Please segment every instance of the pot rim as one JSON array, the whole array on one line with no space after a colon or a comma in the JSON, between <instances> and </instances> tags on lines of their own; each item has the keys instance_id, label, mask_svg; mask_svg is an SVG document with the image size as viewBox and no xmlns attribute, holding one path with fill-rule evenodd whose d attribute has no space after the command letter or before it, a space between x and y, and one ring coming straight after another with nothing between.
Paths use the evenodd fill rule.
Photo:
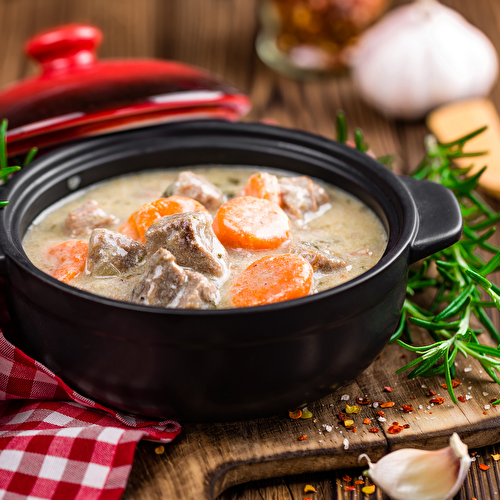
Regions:
<instances>
[{"instance_id":1,"label":"pot rim","mask_svg":"<svg viewBox=\"0 0 500 500\"><path fill-rule=\"evenodd\" d=\"M236 135L240 137L255 136L277 142L279 146L287 145L307 153L316 152L328 153L338 159L339 153L343 160L351 160L357 164L363 164L364 176L368 173L374 174L379 178L397 195L403 214L398 238L390 249L391 229L389 217L385 226L388 233L388 243L382 258L368 271L340 285L308 296L272 304L239 308L201 310L165 308L135 304L97 295L77 288L57 280L39 269L30 261L23 249L19 225L11 230L15 213L11 215L8 205L0 211L0 224L4 230L0 232L0 261L0 267L5 267L6 256L10 258L23 269L49 285L86 300L121 309L160 314L184 316L225 316L246 313L266 313L272 311L285 310L293 307L306 306L313 301L338 296L375 279L392 265L410 245L418 229L417 208L414 200L408 188L397 176L381 163L351 147L318 135L294 129L289 129L261 123L237 123L218 120L203 120L199 121L188 121L150 127L138 130L119 132L96 138L82 139L46 154L15 175L3 189L3 197L8 200L12 194L17 195L21 185L31 177L33 186L43 184L50 176L50 165L60 164L82 153L91 151L95 158L99 150L111 145L127 143L128 136L143 138L150 132L165 131L168 140L170 131L174 130L174 135L169 138L175 139L175 131L191 134L199 133ZM44 177L36 179L35 173L44 172Z\"/></svg>"}]
</instances>

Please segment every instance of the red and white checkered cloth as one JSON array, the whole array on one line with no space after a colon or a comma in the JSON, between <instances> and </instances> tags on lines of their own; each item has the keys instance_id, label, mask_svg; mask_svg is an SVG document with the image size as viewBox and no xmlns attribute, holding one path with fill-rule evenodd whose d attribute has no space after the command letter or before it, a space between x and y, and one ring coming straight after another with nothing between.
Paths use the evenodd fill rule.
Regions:
<instances>
[{"instance_id":1,"label":"red and white checkered cloth","mask_svg":"<svg viewBox=\"0 0 500 500\"><path fill-rule=\"evenodd\" d=\"M58 377L40 363L30 358L7 341L0 331L0 500L43 500L47 499L62 500L111 500L118 499L124 491L131 468L137 442L144 438L169 443L180 431L180 425L172 421L152 421L110 410L73 391Z\"/></svg>"}]
</instances>

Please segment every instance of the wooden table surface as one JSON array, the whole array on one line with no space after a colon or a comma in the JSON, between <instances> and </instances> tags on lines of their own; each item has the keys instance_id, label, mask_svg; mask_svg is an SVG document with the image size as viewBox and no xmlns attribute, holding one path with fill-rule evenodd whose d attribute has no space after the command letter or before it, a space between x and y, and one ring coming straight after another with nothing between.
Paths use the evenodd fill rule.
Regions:
<instances>
[{"instance_id":1,"label":"wooden table surface","mask_svg":"<svg viewBox=\"0 0 500 500\"><path fill-rule=\"evenodd\" d=\"M333 137L335 133L334 119L336 110L344 109L351 125L363 128L367 141L378 156L397 152L399 159L395 171L403 174L414 168L423 154L423 137L428 132L423 122L407 123L387 120L363 103L356 94L348 76L306 83L296 82L277 75L260 62L254 50L254 42L258 27L255 0L0 0L0 86L35 73L36 67L22 56L22 48L26 39L39 31L52 26L73 22L88 22L100 27L106 36L99 52L100 57L152 57L173 59L202 67L220 75L250 96L254 105L246 120L275 119L282 125ZM312 481L317 487L316 499L346 498L337 485L341 471L314 475L272 479L231 488L221 495L221 500L302 499L304 485ZM500 53L500 2L496 0L445 0L444 3L456 9L487 34ZM498 470L480 478L471 475L457 498L474 498L478 500L499 497ZM148 472L140 465L141 456L153 452L152 444L140 444L125 499L163 499L161 492L141 492L142 479ZM493 103L500 109L500 85L496 84L492 94ZM493 446L483 453L499 452ZM373 498L386 498L379 491Z\"/></svg>"}]
</instances>

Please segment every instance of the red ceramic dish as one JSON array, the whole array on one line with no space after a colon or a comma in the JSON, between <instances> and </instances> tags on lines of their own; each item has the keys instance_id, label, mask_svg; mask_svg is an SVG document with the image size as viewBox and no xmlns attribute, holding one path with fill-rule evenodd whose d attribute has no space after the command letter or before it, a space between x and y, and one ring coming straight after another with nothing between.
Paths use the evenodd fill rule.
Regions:
<instances>
[{"instance_id":1,"label":"red ceramic dish","mask_svg":"<svg viewBox=\"0 0 500 500\"><path fill-rule=\"evenodd\" d=\"M101 32L94 27L81 25L69 25L40 34L27 42L25 49L27 54L41 64L41 74L6 88L0 95L0 117L9 119L8 143L10 155L21 153L34 146L45 147L81 137L178 120L206 118L220 118L235 121L245 114L250 108L249 99L232 87L205 71L182 64L170 61L132 59L97 61L94 53L102 38Z\"/></svg>"}]
</instances>

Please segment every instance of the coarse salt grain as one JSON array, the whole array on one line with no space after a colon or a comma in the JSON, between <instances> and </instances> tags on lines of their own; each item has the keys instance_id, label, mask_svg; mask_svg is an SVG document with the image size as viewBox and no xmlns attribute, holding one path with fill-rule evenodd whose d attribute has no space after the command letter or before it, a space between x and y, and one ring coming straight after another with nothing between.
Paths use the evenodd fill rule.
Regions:
<instances>
[{"instance_id":1,"label":"coarse salt grain","mask_svg":"<svg viewBox=\"0 0 500 500\"><path fill-rule=\"evenodd\" d=\"M376 408L380 405L379 404L378 402L374 402L372 406L374 407L372 408Z\"/></svg>"},{"instance_id":2,"label":"coarse salt grain","mask_svg":"<svg viewBox=\"0 0 500 500\"><path fill-rule=\"evenodd\" d=\"M347 450L349 447L349 442L347 438L344 438L343 442L344 448L344 450Z\"/></svg>"},{"instance_id":3,"label":"coarse salt grain","mask_svg":"<svg viewBox=\"0 0 500 500\"><path fill-rule=\"evenodd\" d=\"M380 416L379 418L378 416L378 421L383 422L387 421L386 420L386 418Z\"/></svg>"},{"instance_id":4,"label":"coarse salt grain","mask_svg":"<svg viewBox=\"0 0 500 500\"><path fill-rule=\"evenodd\" d=\"M323 426L326 432L331 432L332 430L332 426L325 424L323 424Z\"/></svg>"},{"instance_id":5,"label":"coarse salt grain","mask_svg":"<svg viewBox=\"0 0 500 500\"><path fill-rule=\"evenodd\" d=\"M488 410L492 407L489 405L485 405L484 408L486 410Z\"/></svg>"},{"instance_id":6,"label":"coarse salt grain","mask_svg":"<svg viewBox=\"0 0 500 500\"><path fill-rule=\"evenodd\" d=\"M472 371L472 368L467 368L469 367L466 368L465 367L463 371L467 373L468 372Z\"/></svg>"},{"instance_id":7,"label":"coarse salt grain","mask_svg":"<svg viewBox=\"0 0 500 500\"><path fill-rule=\"evenodd\" d=\"M472 386L469 386L468 389L470 392L472 390Z\"/></svg>"},{"instance_id":8,"label":"coarse salt grain","mask_svg":"<svg viewBox=\"0 0 500 500\"><path fill-rule=\"evenodd\" d=\"M474 398L470 395L465 395L466 400L469 400Z\"/></svg>"},{"instance_id":9,"label":"coarse salt grain","mask_svg":"<svg viewBox=\"0 0 500 500\"><path fill-rule=\"evenodd\" d=\"M350 398L350 396L346 394L345 394L341 396L341 400L344 401L348 401Z\"/></svg>"},{"instance_id":10,"label":"coarse salt grain","mask_svg":"<svg viewBox=\"0 0 500 500\"><path fill-rule=\"evenodd\" d=\"M422 388L426 389L428 387L425 385L421 385L421 389Z\"/></svg>"},{"instance_id":11,"label":"coarse salt grain","mask_svg":"<svg viewBox=\"0 0 500 500\"><path fill-rule=\"evenodd\" d=\"M324 442L322 440L318 440L319 444L320 443Z\"/></svg>"},{"instance_id":12,"label":"coarse salt grain","mask_svg":"<svg viewBox=\"0 0 500 500\"><path fill-rule=\"evenodd\" d=\"M481 393L484 395L482 396L486 396L485 397L489 395L489 393L485 392Z\"/></svg>"},{"instance_id":13,"label":"coarse salt grain","mask_svg":"<svg viewBox=\"0 0 500 500\"><path fill-rule=\"evenodd\" d=\"M422 410L423 409L423 405L419 405L419 409Z\"/></svg>"}]
</instances>

